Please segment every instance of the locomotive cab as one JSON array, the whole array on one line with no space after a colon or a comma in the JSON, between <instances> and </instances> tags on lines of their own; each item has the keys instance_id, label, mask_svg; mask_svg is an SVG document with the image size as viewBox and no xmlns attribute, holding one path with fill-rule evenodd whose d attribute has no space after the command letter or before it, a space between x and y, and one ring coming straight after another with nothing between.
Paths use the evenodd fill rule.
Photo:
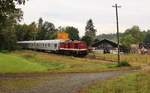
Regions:
<instances>
[{"instance_id":1,"label":"locomotive cab","mask_svg":"<svg viewBox=\"0 0 150 93\"><path fill-rule=\"evenodd\" d=\"M76 56L80 56L83 55L84 56L88 54L88 50L86 49L88 49L86 43L85 43L82 41L69 41L71 40L64 42L60 44L60 49L62 54L63 53L70 55L72 54Z\"/></svg>"}]
</instances>

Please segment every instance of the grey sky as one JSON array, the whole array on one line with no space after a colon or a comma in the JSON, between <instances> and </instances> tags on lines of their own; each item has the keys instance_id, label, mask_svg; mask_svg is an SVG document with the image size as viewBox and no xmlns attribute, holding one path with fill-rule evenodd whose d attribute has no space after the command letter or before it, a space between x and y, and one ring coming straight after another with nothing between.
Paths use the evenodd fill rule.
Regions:
<instances>
[{"instance_id":1,"label":"grey sky","mask_svg":"<svg viewBox=\"0 0 150 93\"><path fill-rule=\"evenodd\" d=\"M56 27L61 26L73 26L77 27L80 31L80 35L81 37L84 33L85 26L88 19L92 18L94 22L95 26L97 30L97 34L108 33L115 33L116 31L115 9L111 6L117 2L117 3L123 7L119 9L119 13L120 31L122 32L127 28L128 28L134 25L139 25L142 30L145 29L150 29L150 8L149 3L150 5L150 0L29 0L23 8L24 14L24 18L23 23L29 23L35 21L36 21L41 17L45 20L54 23Z\"/></svg>"}]
</instances>

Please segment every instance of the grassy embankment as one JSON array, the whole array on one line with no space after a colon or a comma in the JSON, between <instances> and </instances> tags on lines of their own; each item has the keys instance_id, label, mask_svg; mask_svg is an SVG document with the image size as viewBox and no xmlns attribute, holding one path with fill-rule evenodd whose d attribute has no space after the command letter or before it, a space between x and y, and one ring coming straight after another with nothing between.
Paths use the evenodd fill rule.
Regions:
<instances>
[{"instance_id":1,"label":"grassy embankment","mask_svg":"<svg viewBox=\"0 0 150 93\"><path fill-rule=\"evenodd\" d=\"M121 54L121 61L126 61L130 63L132 65L136 65L134 66L146 64L150 64L150 55L146 55L136 54ZM116 62L117 60L117 55L111 54L105 54L95 53L96 57L99 59L103 60Z\"/></svg>"},{"instance_id":2,"label":"grassy embankment","mask_svg":"<svg viewBox=\"0 0 150 93\"><path fill-rule=\"evenodd\" d=\"M99 81L92 85L86 88L79 93L150 93L150 72L136 72L138 73L134 73L127 75L112 79L103 81Z\"/></svg>"},{"instance_id":3,"label":"grassy embankment","mask_svg":"<svg viewBox=\"0 0 150 93\"><path fill-rule=\"evenodd\" d=\"M116 64L111 64L104 61L95 60L91 60L86 58L79 58L68 56L64 56L52 54L38 52L28 51L15 51L17 52L7 53L0 53L0 73L20 73L25 72L23 73L38 72L51 72L55 73L60 72L97 72L109 70L114 70L115 67L116 69Z\"/></svg>"},{"instance_id":4,"label":"grassy embankment","mask_svg":"<svg viewBox=\"0 0 150 93\"><path fill-rule=\"evenodd\" d=\"M129 54L127 55L121 55L121 60L123 61L127 61L132 65L140 66L143 65L147 66L148 68L144 71L133 73L123 76L116 78L111 79L102 81L98 81L94 84L82 90L80 93L150 93L150 66L149 68L150 61L150 56L148 55L133 54ZM96 53L96 57L99 59L105 60L116 61L117 59L117 55L107 54L106 55L102 54Z\"/></svg>"}]
</instances>

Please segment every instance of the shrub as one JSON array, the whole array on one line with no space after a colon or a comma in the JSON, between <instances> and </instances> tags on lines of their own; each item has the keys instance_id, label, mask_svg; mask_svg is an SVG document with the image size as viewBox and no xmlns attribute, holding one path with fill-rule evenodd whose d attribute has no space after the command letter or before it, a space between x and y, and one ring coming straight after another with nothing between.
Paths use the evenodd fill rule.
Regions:
<instances>
[{"instance_id":1,"label":"shrub","mask_svg":"<svg viewBox=\"0 0 150 93\"><path fill-rule=\"evenodd\" d=\"M6 50L0 50L1 53L8 53L10 51Z\"/></svg>"},{"instance_id":2,"label":"shrub","mask_svg":"<svg viewBox=\"0 0 150 93\"><path fill-rule=\"evenodd\" d=\"M118 67L125 67L132 66L126 61L121 61L118 65Z\"/></svg>"}]
</instances>

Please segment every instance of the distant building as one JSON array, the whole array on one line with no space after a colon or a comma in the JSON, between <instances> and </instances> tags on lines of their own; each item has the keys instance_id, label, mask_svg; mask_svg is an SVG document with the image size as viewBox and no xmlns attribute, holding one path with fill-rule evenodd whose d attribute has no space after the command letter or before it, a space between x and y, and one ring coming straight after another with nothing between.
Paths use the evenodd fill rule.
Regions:
<instances>
[{"instance_id":1,"label":"distant building","mask_svg":"<svg viewBox=\"0 0 150 93\"><path fill-rule=\"evenodd\" d=\"M94 47L95 50L94 51L102 53L110 53L117 54L118 52L117 53L118 49L118 44L112 41L105 39L102 40L93 44L92 47ZM124 51L123 45L122 47L120 44L120 52L123 53Z\"/></svg>"},{"instance_id":2,"label":"distant building","mask_svg":"<svg viewBox=\"0 0 150 93\"><path fill-rule=\"evenodd\" d=\"M130 47L130 53L134 54L139 53L140 53L139 46L138 44L131 44Z\"/></svg>"},{"instance_id":3,"label":"distant building","mask_svg":"<svg viewBox=\"0 0 150 93\"><path fill-rule=\"evenodd\" d=\"M140 43L139 46L139 53L142 54L150 54L150 43L147 43L143 44L145 43Z\"/></svg>"}]
</instances>

